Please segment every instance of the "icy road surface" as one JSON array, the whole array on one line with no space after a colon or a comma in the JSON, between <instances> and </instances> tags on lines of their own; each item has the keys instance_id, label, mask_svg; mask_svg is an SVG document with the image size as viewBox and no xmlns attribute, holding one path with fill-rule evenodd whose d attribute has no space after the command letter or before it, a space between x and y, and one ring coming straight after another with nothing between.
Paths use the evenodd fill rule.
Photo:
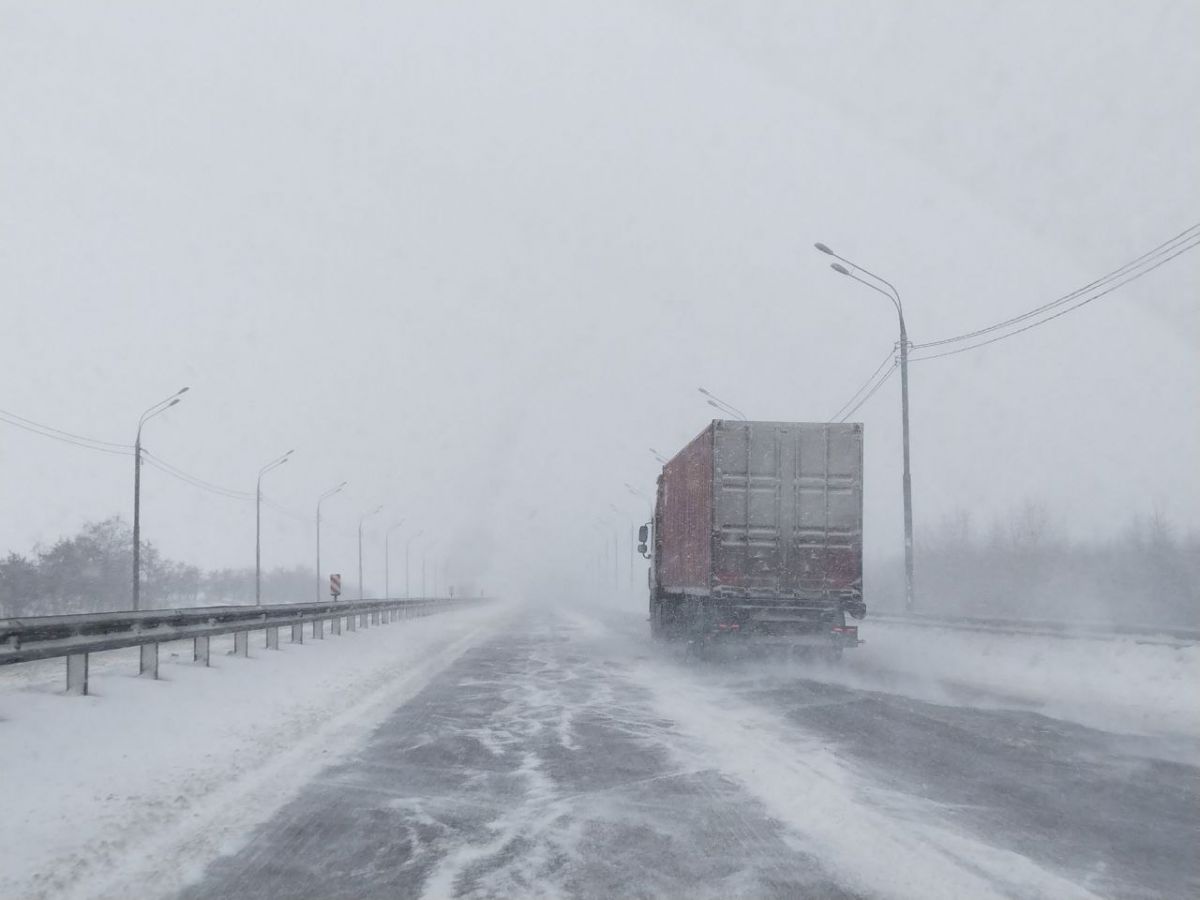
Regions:
<instances>
[{"instance_id":1,"label":"icy road surface","mask_svg":"<svg viewBox=\"0 0 1200 900\"><path fill-rule=\"evenodd\" d=\"M936 703L862 686L816 669L747 662L693 666L650 643L640 616L526 611L496 627L395 710L350 752L302 786L292 799L205 869L185 898L534 897L1021 897L1200 897L1200 784L1192 743L1099 730L996 703Z\"/></svg>"}]
</instances>

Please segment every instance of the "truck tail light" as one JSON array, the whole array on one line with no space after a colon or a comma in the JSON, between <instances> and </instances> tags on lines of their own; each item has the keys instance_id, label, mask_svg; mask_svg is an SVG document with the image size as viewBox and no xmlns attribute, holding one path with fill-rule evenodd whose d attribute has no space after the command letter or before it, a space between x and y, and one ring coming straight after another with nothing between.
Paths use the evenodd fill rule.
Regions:
<instances>
[{"instance_id":1,"label":"truck tail light","mask_svg":"<svg viewBox=\"0 0 1200 900\"><path fill-rule=\"evenodd\" d=\"M858 639L858 626L832 626L832 632L836 634L842 635L848 638L856 640Z\"/></svg>"}]
</instances>

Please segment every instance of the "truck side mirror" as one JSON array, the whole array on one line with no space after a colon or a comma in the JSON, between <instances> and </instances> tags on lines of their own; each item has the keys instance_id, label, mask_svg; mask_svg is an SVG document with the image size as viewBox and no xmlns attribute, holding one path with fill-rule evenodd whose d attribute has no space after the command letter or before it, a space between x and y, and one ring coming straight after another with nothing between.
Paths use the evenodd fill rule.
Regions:
<instances>
[{"instance_id":1,"label":"truck side mirror","mask_svg":"<svg viewBox=\"0 0 1200 900\"><path fill-rule=\"evenodd\" d=\"M646 556L648 552L648 548L646 543L639 543L637 549L638 553L643 554L641 555Z\"/></svg>"},{"instance_id":2,"label":"truck side mirror","mask_svg":"<svg viewBox=\"0 0 1200 900\"><path fill-rule=\"evenodd\" d=\"M648 539L649 530L647 525L644 524L639 527L638 536L639 543L644 546L647 543Z\"/></svg>"}]
</instances>

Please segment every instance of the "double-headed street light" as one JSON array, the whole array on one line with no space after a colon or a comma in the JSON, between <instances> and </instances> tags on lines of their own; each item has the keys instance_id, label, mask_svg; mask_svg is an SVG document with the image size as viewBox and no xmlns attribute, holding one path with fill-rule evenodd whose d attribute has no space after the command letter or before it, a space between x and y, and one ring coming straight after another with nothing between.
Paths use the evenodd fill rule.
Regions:
<instances>
[{"instance_id":1,"label":"double-headed street light","mask_svg":"<svg viewBox=\"0 0 1200 900\"><path fill-rule=\"evenodd\" d=\"M378 513L384 508L380 505L363 514L360 518L358 528L358 586L359 600L364 599L363 571L363 524L365 519Z\"/></svg>"},{"instance_id":2,"label":"double-headed street light","mask_svg":"<svg viewBox=\"0 0 1200 900\"><path fill-rule=\"evenodd\" d=\"M743 421L747 420L747 416L737 408L713 394L701 386L697 389L701 394L708 398L707 403L718 410L727 414L731 414Z\"/></svg>"},{"instance_id":3,"label":"double-headed street light","mask_svg":"<svg viewBox=\"0 0 1200 900\"><path fill-rule=\"evenodd\" d=\"M258 473L256 489L256 540L255 563L255 605L261 605L261 503L262 497L261 484L263 475L286 462L294 450L290 450L260 469Z\"/></svg>"},{"instance_id":4,"label":"double-headed street light","mask_svg":"<svg viewBox=\"0 0 1200 900\"><path fill-rule=\"evenodd\" d=\"M899 291L888 281L859 265L837 254L824 244L816 243L815 248L822 253L832 256L846 265L832 262L831 267L840 274L847 276L884 295L892 302L898 313L900 341L903 465L903 488L906 589L905 609L912 612L914 606L914 561L911 490L909 427L908 366L909 344ZM859 276L858 271L874 280L869 281Z\"/></svg>"},{"instance_id":5,"label":"double-headed street light","mask_svg":"<svg viewBox=\"0 0 1200 900\"><path fill-rule=\"evenodd\" d=\"M385 586L384 599L391 599L390 592L390 534L404 524L405 518L390 526L385 533Z\"/></svg>"},{"instance_id":6,"label":"double-headed street light","mask_svg":"<svg viewBox=\"0 0 1200 900\"><path fill-rule=\"evenodd\" d=\"M184 387L175 393L145 410L139 419L135 442L135 473L133 527L133 560L132 609L136 612L140 607L140 475L142 460L141 438L143 426L148 420L172 407L180 402L180 396L188 391L189 387Z\"/></svg>"},{"instance_id":7,"label":"double-headed street light","mask_svg":"<svg viewBox=\"0 0 1200 900\"><path fill-rule=\"evenodd\" d=\"M322 588L320 542L321 510L321 505L324 500L342 491L348 483L344 480L342 483L319 496L316 507L316 600L320 603L322 596Z\"/></svg>"}]
</instances>

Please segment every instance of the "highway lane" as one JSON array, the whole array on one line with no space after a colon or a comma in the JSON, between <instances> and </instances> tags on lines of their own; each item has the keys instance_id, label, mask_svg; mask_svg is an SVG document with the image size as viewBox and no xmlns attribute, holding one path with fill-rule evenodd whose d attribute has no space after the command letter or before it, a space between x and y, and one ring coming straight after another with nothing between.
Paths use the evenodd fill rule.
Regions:
<instances>
[{"instance_id":1,"label":"highway lane","mask_svg":"<svg viewBox=\"0 0 1200 900\"><path fill-rule=\"evenodd\" d=\"M1156 758L1153 742L1092 731L1027 712L937 705L823 682L818 671L737 661L716 666L690 665L649 642L639 617L530 612L496 638L470 652L390 717L355 754L325 771L252 835L241 849L212 863L186 897L684 897L1059 896L1170 897L1198 895L1194 839L1200 819L1197 768Z\"/></svg>"}]
</instances>

